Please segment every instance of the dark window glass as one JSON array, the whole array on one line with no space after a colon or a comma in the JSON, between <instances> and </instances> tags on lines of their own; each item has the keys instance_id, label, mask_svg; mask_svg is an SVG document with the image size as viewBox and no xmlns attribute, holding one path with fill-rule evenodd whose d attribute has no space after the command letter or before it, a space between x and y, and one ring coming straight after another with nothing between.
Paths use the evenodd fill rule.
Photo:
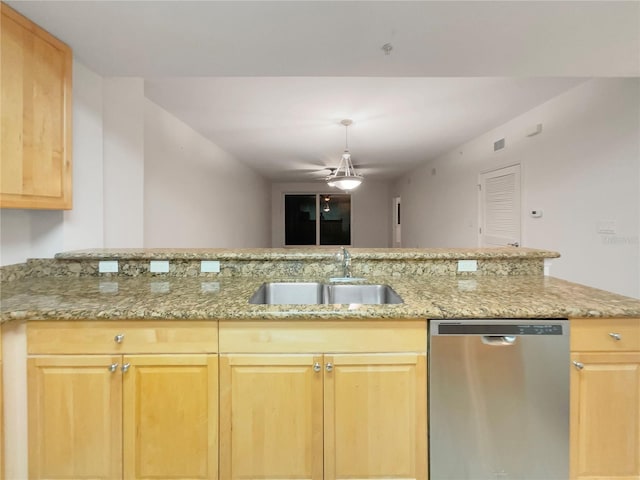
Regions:
<instances>
[{"instance_id":1,"label":"dark window glass","mask_svg":"<svg viewBox=\"0 0 640 480\"><path fill-rule=\"evenodd\" d=\"M285 245L316 245L316 195L285 195Z\"/></svg>"},{"instance_id":2,"label":"dark window glass","mask_svg":"<svg viewBox=\"0 0 640 480\"><path fill-rule=\"evenodd\" d=\"M350 195L329 195L325 196L321 196L320 209L320 245L350 245Z\"/></svg>"},{"instance_id":3,"label":"dark window glass","mask_svg":"<svg viewBox=\"0 0 640 480\"><path fill-rule=\"evenodd\" d=\"M285 245L351 245L351 235L350 194L317 194L308 195L286 194L285 199ZM319 225L319 236L316 232Z\"/></svg>"}]
</instances>

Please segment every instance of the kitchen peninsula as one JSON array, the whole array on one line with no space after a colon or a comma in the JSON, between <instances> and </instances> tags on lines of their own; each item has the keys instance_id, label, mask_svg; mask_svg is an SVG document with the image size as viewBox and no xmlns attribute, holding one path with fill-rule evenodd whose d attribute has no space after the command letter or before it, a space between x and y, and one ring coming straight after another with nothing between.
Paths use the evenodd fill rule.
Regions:
<instances>
[{"instance_id":1,"label":"kitchen peninsula","mask_svg":"<svg viewBox=\"0 0 640 480\"><path fill-rule=\"evenodd\" d=\"M365 283L386 283L397 291L405 302L397 305L295 305L249 305L248 298L264 281L287 280L324 280L342 275L338 250L292 249L110 250L89 250L58 254L55 259L33 259L24 264L2 268L2 302L0 320L85 319L262 319L345 318L390 318L394 319L496 317L550 318L561 317L632 317L640 315L640 301L543 275L544 260L560 257L556 252L519 248L486 249L350 249L354 278L363 278ZM99 273L99 261L118 261L118 273ZM150 273L151 261L168 261L167 273ZM220 272L201 272L202 261L219 261ZM476 271L458 271L459 260L476 260Z\"/></svg>"},{"instance_id":2,"label":"kitchen peninsula","mask_svg":"<svg viewBox=\"0 0 640 480\"><path fill-rule=\"evenodd\" d=\"M557 253L530 249L503 248L497 249L351 249L352 275L364 283L388 284L404 301L391 305L250 305L248 299L265 281L328 281L343 274L336 249L91 250L58 254L55 259L33 259L25 264L2 268L1 311L3 342L6 478L149 478L285 478L427 478L427 319L484 318L569 318L572 322L572 353L584 368L572 370L572 479L607 474L612 478L640 475L640 413L640 301L543 275L545 259L557 258ZM577 391L590 393L588 381L598 382L598 390L622 381L633 394L609 401L626 410L631 430L587 420L585 413L602 399L578 397ZM586 436L625 444L611 455L601 455L595 446L579 441ZM609 380L591 374L610 359ZM100 273L101 262L118 262L114 273ZM276 426L282 433L276 442L269 441Z\"/></svg>"}]
</instances>

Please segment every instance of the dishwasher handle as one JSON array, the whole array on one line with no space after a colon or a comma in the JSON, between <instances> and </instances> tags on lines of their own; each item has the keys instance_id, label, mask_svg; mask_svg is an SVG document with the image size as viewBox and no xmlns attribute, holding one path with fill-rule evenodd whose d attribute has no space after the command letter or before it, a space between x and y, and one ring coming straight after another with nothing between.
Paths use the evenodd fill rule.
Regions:
<instances>
[{"instance_id":1,"label":"dishwasher handle","mask_svg":"<svg viewBox=\"0 0 640 480\"><path fill-rule=\"evenodd\" d=\"M503 336L483 335L481 338L483 344L491 346L510 346L515 344L517 337L515 336L506 336L508 335Z\"/></svg>"}]
</instances>

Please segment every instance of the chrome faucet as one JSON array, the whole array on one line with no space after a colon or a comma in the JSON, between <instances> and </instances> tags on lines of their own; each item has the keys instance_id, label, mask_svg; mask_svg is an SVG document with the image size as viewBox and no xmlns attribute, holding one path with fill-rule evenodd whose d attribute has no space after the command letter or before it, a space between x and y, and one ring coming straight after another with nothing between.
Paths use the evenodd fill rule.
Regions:
<instances>
[{"instance_id":1,"label":"chrome faucet","mask_svg":"<svg viewBox=\"0 0 640 480\"><path fill-rule=\"evenodd\" d=\"M351 269L351 256L350 254L345 247L342 247L341 251L342 255L341 254L342 262L343 274L343 278L351 278L352 274Z\"/></svg>"}]
</instances>

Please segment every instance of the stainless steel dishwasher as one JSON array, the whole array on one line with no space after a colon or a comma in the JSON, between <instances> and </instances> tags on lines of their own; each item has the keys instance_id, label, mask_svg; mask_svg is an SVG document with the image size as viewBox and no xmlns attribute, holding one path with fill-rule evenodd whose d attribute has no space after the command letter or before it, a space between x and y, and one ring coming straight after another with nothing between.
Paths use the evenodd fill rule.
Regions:
<instances>
[{"instance_id":1,"label":"stainless steel dishwasher","mask_svg":"<svg viewBox=\"0 0 640 480\"><path fill-rule=\"evenodd\" d=\"M465 320L430 321L429 364L429 410L430 480L567 480L569 476L569 324L568 320L528 319Z\"/></svg>"}]
</instances>

